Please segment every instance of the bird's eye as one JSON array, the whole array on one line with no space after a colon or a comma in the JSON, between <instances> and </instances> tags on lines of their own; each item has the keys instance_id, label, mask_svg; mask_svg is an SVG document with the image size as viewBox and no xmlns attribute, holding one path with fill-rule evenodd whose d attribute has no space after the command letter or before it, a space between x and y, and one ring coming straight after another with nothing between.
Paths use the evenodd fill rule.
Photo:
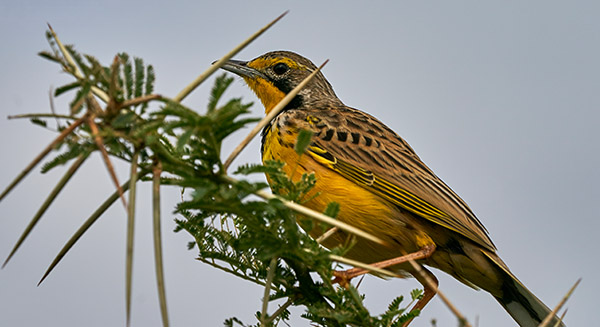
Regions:
<instances>
[{"instance_id":1,"label":"bird's eye","mask_svg":"<svg viewBox=\"0 0 600 327\"><path fill-rule=\"evenodd\" d=\"M278 63L274 66L273 67L273 72L278 75L281 75L287 72L289 69L288 65L287 65L284 63Z\"/></svg>"}]
</instances>

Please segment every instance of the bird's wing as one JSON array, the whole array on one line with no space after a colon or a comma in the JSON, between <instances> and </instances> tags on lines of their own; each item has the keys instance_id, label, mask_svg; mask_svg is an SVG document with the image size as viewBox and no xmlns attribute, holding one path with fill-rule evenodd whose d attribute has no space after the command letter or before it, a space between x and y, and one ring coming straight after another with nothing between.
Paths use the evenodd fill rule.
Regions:
<instances>
[{"instance_id":1,"label":"bird's wing","mask_svg":"<svg viewBox=\"0 0 600 327\"><path fill-rule=\"evenodd\" d=\"M308 147L307 152L313 159L339 173L346 178L371 190L391 202L421 217L461 234L488 249L494 251L495 247L488 235L485 228L464 201L425 165L407 143L394 132L375 118L363 112L350 108L329 110L324 117L322 108L319 112L308 112L305 121L311 121L319 126L319 130L313 138L312 144Z\"/></svg>"}]
</instances>

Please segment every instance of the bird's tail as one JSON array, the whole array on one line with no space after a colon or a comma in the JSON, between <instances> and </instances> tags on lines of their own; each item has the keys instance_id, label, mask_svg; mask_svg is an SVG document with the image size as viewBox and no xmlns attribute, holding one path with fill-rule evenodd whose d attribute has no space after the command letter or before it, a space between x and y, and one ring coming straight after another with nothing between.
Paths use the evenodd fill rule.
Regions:
<instances>
[{"instance_id":1,"label":"bird's tail","mask_svg":"<svg viewBox=\"0 0 600 327\"><path fill-rule=\"evenodd\" d=\"M518 280L513 278L505 280L503 287L503 293L502 297L494 297L521 327L537 327L552 311L544 304L531 292L521 284ZM554 326L565 327L564 323L555 315L548 326Z\"/></svg>"},{"instance_id":2,"label":"bird's tail","mask_svg":"<svg viewBox=\"0 0 600 327\"><path fill-rule=\"evenodd\" d=\"M508 269L504 263L496 256L491 256L486 253L491 260L504 272L505 276L503 279L501 296L493 296L521 327L537 327L552 311L519 281ZM565 327L565 324L555 315L547 326L556 327Z\"/></svg>"}]
</instances>

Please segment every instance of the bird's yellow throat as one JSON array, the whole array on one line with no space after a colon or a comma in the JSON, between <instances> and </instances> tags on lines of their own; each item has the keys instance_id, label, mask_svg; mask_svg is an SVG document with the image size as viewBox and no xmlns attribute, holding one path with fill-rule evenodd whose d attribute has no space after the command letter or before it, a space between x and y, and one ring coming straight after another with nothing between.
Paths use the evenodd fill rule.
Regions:
<instances>
[{"instance_id":1,"label":"bird's yellow throat","mask_svg":"<svg viewBox=\"0 0 600 327\"><path fill-rule=\"evenodd\" d=\"M285 96L285 94L269 81L262 78L255 78L243 77L246 83L257 96L261 101L265 108L266 115L268 114L276 104L282 100Z\"/></svg>"}]
</instances>

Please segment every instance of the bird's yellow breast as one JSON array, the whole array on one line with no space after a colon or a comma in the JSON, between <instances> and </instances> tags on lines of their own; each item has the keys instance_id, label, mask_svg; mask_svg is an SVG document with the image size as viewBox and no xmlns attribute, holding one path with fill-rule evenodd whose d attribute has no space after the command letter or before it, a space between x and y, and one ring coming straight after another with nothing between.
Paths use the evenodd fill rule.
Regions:
<instances>
[{"instance_id":1,"label":"bird's yellow breast","mask_svg":"<svg viewBox=\"0 0 600 327\"><path fill-rule=\"evenodd\" d=\"M286 164L283 169L287 176L295 182L299 181L304 173L310 174L314 172L316 179L316 184L306 197L310 200L303 205L322 213L330 202L336 202L341 205L337 219L361 229L378 237L391 244L402 239L398 232L405 229L405 223L400 220L393 218L398 216L397 208L383 200L378 196L359 185L343 177L338 173L316 161L308 154L298 155L294 149L298 132L292 129L280 130L274 124L264 137L263 152L262 156L263 162L269 160L278 160ZM357 251L352 250L345 256L365 262L375 262L397 256L397 252L393 249L375 245L366 243L354 247ZM322 244L330 249L346 241L347 234L339 232ZM316 227L309 233L314 237L318 237L323 231ZM405 239L403 243L414 244L414 240ZM419 235L417 233L407 237L413 238Z\"/></svg>"}]
</instances>

